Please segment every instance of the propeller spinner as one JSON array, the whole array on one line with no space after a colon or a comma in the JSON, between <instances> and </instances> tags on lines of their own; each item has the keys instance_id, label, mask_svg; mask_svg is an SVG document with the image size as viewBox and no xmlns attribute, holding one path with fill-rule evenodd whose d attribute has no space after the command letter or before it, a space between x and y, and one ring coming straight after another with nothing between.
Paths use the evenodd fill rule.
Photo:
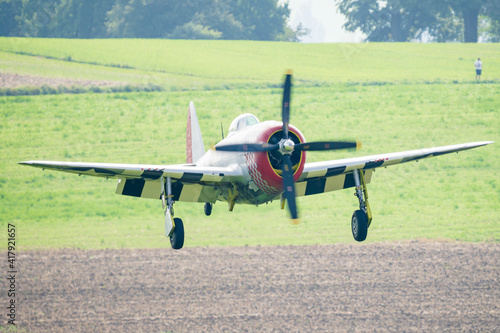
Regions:
<instances>
[{"instance_id":1,"label":"propeller spinner","mask_svg":"<svg viewBox=\"0 0 500 333\"><path fill-rule=\"evenodd\" d=\"M282 107L283 138L277 144L273 144L265 142L261 143L237 144L218 146L214 149L221 151L269 152L278 151L282 156L281 165L283 184L283 197L286 199L293 223L298 223L298 212L296 202L295 187L295 183L293 175L293 166L290 157L294 150L305 151L322 151L355 148L360 148L360 142L354 142L332 141L310 142L295 144L289 137L290 103L291 96L292 76L291 71L286 73L283 96Z\"/></svg>"}]
</instances>

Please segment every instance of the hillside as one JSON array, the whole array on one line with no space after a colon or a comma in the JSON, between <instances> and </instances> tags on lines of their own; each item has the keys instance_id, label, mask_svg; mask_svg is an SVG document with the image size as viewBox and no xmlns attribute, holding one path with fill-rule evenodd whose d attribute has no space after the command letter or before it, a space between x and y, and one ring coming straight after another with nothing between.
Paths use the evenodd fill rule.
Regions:
<instances>
[{"instance_id":1,"label":"hillside","mask_svg":"<svg viewBox=\"0 0 500 333\"><path fill-rule=\"evenodd\" d=\"M336 83L366 83L465 82L474 80L474 62L477 57L483 58L484 68L483 80L500 81L500 48L498 44L431 44L397 43L335 44L308 44L277 42L154 40L120 39L87 40L59 39L0 38L0 72L79 79L108 80L135 84L154 83L169 89L209 89L218 88L231 89L238 88L280 86L280 73L289 68L294 70L296 85L315 86Z\"/></svg>"}]
</instances>

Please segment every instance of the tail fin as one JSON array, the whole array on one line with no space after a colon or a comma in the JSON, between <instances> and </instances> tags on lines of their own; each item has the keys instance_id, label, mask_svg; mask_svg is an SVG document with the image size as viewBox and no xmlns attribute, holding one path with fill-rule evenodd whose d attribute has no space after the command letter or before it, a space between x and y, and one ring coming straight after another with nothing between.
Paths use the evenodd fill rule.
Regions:
<instances>
[{"instance_id":1,"label":"tail fin","mask_svg":"<svg viewBox=\"0 0 500 333\"><path fill-rule=\"evenodd\" d=\"M187 122L186 145L186 163L196 163L205 153L201 132L196 113L194 102L190 101Z\"/></svg>"}]
</instances>

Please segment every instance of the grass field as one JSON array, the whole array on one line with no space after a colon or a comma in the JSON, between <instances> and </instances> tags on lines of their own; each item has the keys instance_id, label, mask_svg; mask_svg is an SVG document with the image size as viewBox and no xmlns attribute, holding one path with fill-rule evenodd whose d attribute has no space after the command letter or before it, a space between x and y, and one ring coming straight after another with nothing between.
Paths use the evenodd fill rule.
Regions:
<instances>
[{"instance_id":1,"label":"grass field","mask_svg":"<svg viewBox=\"0 0 500 333\"><path fill-rule=\"evenodd\" d=\"M123 39L75 40L15 38L0 38L0 71L64 77L114 80L141 83L152 82L174 90L183 89L197 89L263 87L280 85L279 75L287 68L293 68L295 75L295 84L314 86L336 83L384 82L401 83L430 82L465 82L474 80L474 62L477 57L482 57L484 65L484 80L500 80L500 49L497 44L419 44L415 43L397 44L309 44L274 42L230 41L137 40Z\"/></svg>"},{"instance_id":2,"label":"grass field","mask_svg":"<svg viewBox=\"0 0 500 333\"><path fill-rule=\"evenodd\" d=\"M363 141L363 149L357 152L309 153L308 162L476 141L500 139L500 45L490 44L307 44L209 41L9 39L0 37L0 71L25 75L110 80L135 84L153 83L162 85L168 91L156 92L0 97L0 169L1 227L13 222L18 228L18 245L25 250L47 248L138 248L171 246L163 235L163 216L160 202L114 195L115 181L46 171L19 166L17 162L31 159L100 162L169 164L185 162L185 115L189 101L195 101L206 148L219 140L221 121L226 130L233 118L244 112L254 113L260 120L280 119L282 70L293 67L297 86L293 92L292 123L299 127L308 140L357 139ZM437 239L498 242L500 238L499 145L495 144L479 149L379 170L373 176L369 191L374 219L367 242L419 239ZM285 244L324 244L353 241L350 231L350 216L358 203L351 190L297 199L303 222L298 226L291 225L277 202L259 207L237 205L231 214L223 202L216 203L212 216L204 217L202 204L175 203L175 213L185 221L186 246L223 246ZM485 65L483 85L474 83L473 60L480 55Z\"/></svg>"}]
</instances>

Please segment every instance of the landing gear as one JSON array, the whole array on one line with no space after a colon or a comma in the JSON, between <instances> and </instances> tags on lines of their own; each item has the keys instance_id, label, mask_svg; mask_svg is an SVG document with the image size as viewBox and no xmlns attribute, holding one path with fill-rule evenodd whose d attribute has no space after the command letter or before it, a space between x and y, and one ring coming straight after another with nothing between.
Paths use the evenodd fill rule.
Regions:
<instances>
[{"instance_id":1,"label":"landing gear","mask_svg":"<svg viewBox=\"0 0 500 333\"><path fill-rule=\"evenodd\" d=\"M174 221L175 227L170 235L170 239L171 247L176 250L180 249L183 247L184 241L184 229L182 220L179 218L174 218Z\"/></svg>"},{"instance_id":2,"label":"landing gear","mask_svg":"<svg viewBox=\"0 0 500 333\"><path fill-rule=\"evenodd\" d=\"M179 218L173 218L173 199L171 181L170 177L166 177L166 189L167 195L165 195L165 180L162 176L161 181L162 190L161 193L162 204L164 209L165 221L165 236L170 238L171 247L176 250L181 249L184 243L184 229L182 220Z\"/></svg>"},{"instance_id":3,"label":"landing gear","mask_svg":"<svg viewBox=\"0 0 500 333\"><path fill-rule=\"evenodd\" d=\"M372 218L370 207L368 201L368 196L366 184L364 179L364 175L362 170L354 170L353 174L356 187L355 195L359 201L359 205L360 209L355 211L352 216L351 223L351 227L353 236L355 240L360 242L365 240L367 236L368 228L370 225Z\"/></svg>"},{"instance_id":4,"label":"landing gear","mask_svg":"<svg viewBox=\"0 0 500 333\"><path fill-rule=\"evenodd\" d=\"M214 206L210 203L208 202L204 204L204 212L206 216L210 216L212 211L212 206Z\"/></svg>"}]
</instances>

